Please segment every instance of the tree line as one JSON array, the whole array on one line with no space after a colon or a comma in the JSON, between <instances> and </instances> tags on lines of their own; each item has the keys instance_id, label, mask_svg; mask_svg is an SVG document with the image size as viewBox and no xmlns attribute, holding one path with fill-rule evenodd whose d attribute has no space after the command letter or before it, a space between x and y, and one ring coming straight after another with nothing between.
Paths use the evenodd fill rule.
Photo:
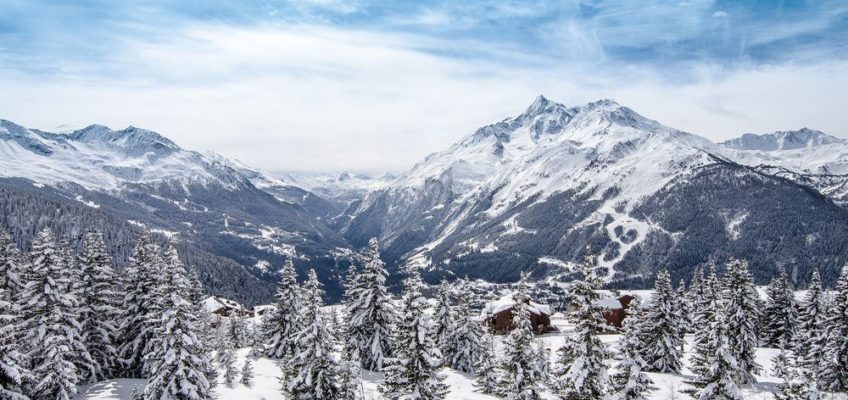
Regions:
<instances>
[{"instance_id":1,"label":"tree line","mask_svg":"<svg viewBox=\"0 0 848 400\"><path fill-rule=\"evenodd\" d=\"M650 304L630 307L617 348L609 349L599 337L608 330L598 303L602 279L598 276L596 256L586 256L569 285L566 316L574 325L553 357L534 335L529 316L531 285L524 275L514 289L513 328L496 350L494 337L473 314L467 282L439 285L433 307L424 295L426 288L417 269L407 270L400 302L393 299L386 287L387 272L374 239L362 256L361 266L348 269L341 315L324 311L323 290L314 271L300 284L291 260L282 269L274 306L258 327L250 327L237 314L225 322L212 320L202 308L203 290L195 272L187 273L173 246L162 248L143 232L124 273L115 273L99 232L88 232L80 253L76 256L46 228L34 238L28 254L22 254L7 235L0 236L0 399L71 399L80 384L118 377L147 379L148 384L133 393L135 399L210 399L215 382L251 384L253 372L250 356L238 372L233 349L251 346L250 355L282 360L281 394L288 399L363 399L362 369L384 373L379 391L388 399L445 399L448 393L443 367L474 375L478 392L509 399L536 400L546 391L561 399L645 399L655 387L646 372L681 374L685 334L692 334L691 377L686 392L698 399L742 399L740 386L752 383L762 367L756 363L755 348L760 345L782 348L773 372L784 379L774 396L779 399L816 399L823 392L846 391L848 379L848 269L831 292L824 291L816 275L802 301L797 303L786 273L769 284L767 301L761 303L746 262L734 259L723 266L724 274L719 278L716 265L696 272L688 288L681 282L675 290L667 273L659 272Z\"/></svg>"}]
</instances>

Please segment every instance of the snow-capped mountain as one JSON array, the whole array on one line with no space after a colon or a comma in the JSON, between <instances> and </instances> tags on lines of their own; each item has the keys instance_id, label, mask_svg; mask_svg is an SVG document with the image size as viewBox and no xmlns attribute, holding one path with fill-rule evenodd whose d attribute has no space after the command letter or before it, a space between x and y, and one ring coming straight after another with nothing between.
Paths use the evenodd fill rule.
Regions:
<instances>
[{"instance_id":1,"label":"snow-capped mountain","mask_svg":"<svg viewBox=\"0 0 848 400\"><path fill-rule=\"evenodd\" d=\"M288 183L261 171L214 153L201 153L182 149L172 141L153 131L132 127L120 130L94 125L62 134L28 129L8 121L0 120L0 178L28 179L36 187L46 187L61 194L69 200L119 216L134 223L196 245L200 249L235 261L252 274L266 280L269 287L274 282L274 273L286 257L297 256L301 268L316 267L323 270L326 279L336 276L331 270L345 264L350 251L342 238L308 212L302 201L290 202L273 192L287 187ZM337 288L338 283L328 282L330 289Z\"/></svg>"},{"instance_id":2,"label":"snow-capped mountain","mask_svg":"<svg viewBox=\"0 0 848 400\"><path fill-rule=\"evenodd\" d=\"M747 192L760 184L782 193L782 197L804 196L801 186L737 165L733 156L750 142L740 140L738 145L717 145L702 137L668 128L608 99L572 108L540 97L522 114L478 129L443 152L430 155L384 188L369 195L343 234L355 245L362 245L368 237L379 236L384 244L383 254L395 262L425 265L439 272L498 280L513 280L522 269L555 274L562 266L583 256L587 245L600 255L610 281L637 280L652 274L665 261L675 275L685 276L695 264L732 255L750 256L754 254L730 250L749 240L769 241L768 237L754 238L750 208L764 208L776 218L787 210L766 203ZM692 255L687 247L699 240L695 231L709 228L709 234L724 236ZM697 208L715 225L691 226L675 219ZM820 197L809 201L843 219L847 212ZM777 148L792 152L800 138L784 134ZM703 187L713 186L726 197L713 201ZM690 209L668 210L688 201ZM808 142L826 145L826 141L809 138ZM808 227L801 230L811 235L820 234ZM764 277L776 268L770 264ZM774 260L765 256L763 264Z\"/></svg>"},{"instance_id":3,"label":"snow-capped mountain","mask_svg":"<svg viewBox=\"0 0 848 400\"><path fill-rule=\"evenodd\" d=\"M382 189L390 183L396 176L388 173L382 174L355 173L349 172L321 173L308 173L286 172L277 174L275 176L295 186L305 189L326 199L334 199L347 200L360 198L367 193Z\"/></svg>"},{"instance_id":4,"label":"snow-capped mountain","mask_svg":"<svg viewBox=\"0 0 848 400\"><path fill-rule=\"evenodd\" d=\"M785 178L814 189L842 204L848 203L848 141L806 128L794 131L782 131L769 134L757 134L747 133L738 138L719 143L716 151L739 163L757 168L761 172Z\"/></svg>"},{"instance_id":5,"label":"snow-capped mountain","mask_svg":"<svg viewBox=\"0 0 848 400\"><path fill-rule=\"evenodd\" d=\"M804 128L796 131L784 131L767 134L757 134L747 133L738 138L732 139L718 144L723 148L723 153L740 163L753 166L765 165L782 167L798 173L821 175L843 175L848 174L848 141L825 134L819 131Z\"/></svg>"}]
</instances>

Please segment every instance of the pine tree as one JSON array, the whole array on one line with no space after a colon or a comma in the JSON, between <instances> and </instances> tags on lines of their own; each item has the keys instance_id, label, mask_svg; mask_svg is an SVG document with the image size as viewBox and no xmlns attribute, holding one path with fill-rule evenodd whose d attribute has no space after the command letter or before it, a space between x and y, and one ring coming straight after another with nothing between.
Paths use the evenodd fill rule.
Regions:
<instances>
[{"instance_id":1,"label":"pine tree","mask_svg":"<svg viewBox=\"0 0 848 400\"><path fill-rule=\"evenodd\" d=\"M25 337L26 348L30 349L28 356L34 378L30 393L34 398L71 399L76 393L76 385L79 380L79 372L74 362L83 356L80 352L85 350L81 340L78 316L75 312L79 302L69 291L71 283L71 273L61 251L57 249L51 231L46 228L35 237L31 245L30 264L24 277L25 287L19 297Z\"/></svg>"},{"instance_id":2,"label":"pine tree","mask_svg":"<svg viewBox=\"0 0 848 400\"><path fill-rule=\"evenodd\" d=\"M794 351L797 358L798 367L810 371L816 371L823 355L826 338L824 334L825 326L825 307L823 299L820 276L818 271L814 271L807 293L799 308L797 333L794 338Z\"/></svg>"},{"instance_id":3,"label":"pine tree","mask_svg":"<svg viewBox=\"0 0 848 400\"><path fill-rule=\"evenodd\" d=\"M358 353L364 368L373 371L382 371L385 359L392 357L391 331L395 318L390 296L387 291L385 284L387 273L384 265L379 257L377 240L372 238L369 243L369 247L364 256L364 267L354 280L348 296L350 302L347 306L348 338L351 342L347 347Z\"/></svg>"},{"instance_id":4,"label":"pine tree","mask_svg":"<svg viewBox=\"0 0 848 400\"><path fill-rule=\"evenodd\" d=\"M215 359L221 368L225 367L227 354L227 350L232 348L232 344L225 325L223 321L219 321L219 322L215 329Z\"/></svg>"},{"instance_id":5,"label":"pine tree","mask_svg":"<svg viewBox=\"0 0 848 400\"><path fill-rule=\"evenodd\" d=\"M218 375L218 370L215 366L212 360L213 342L214 335L211 325L211 316L205 309L203 305L204 295L204 289L197 268L192 268L188 274L188 288L186 299L196 310L197 319L196 324L197 336L200 341L201 360L201 364L207 368L204 374L211 389L217 385ZM176 252L173 251L171 263L179 262L178 256L175 261ZM259 331L258 327L253 330Z\"/></svg>"},{"instance_id":6,"label":"pine tree","mask_svg":"<svg viewBox=\"0 0 848 400\"><path fill-rule=\"evenodd\" d=\"M339 387L339 400L354 400L361 399L361 361L357 357L355 351L352 358L347 358L345 353L341 353L343 357L340 364Z\"/></svg>"},{"instance_id":7,"label":"pine tree","mask_svg":"<svg viewBox=\"0 0 848 400\"><path fill-rule=\"evenodd\" d=\"M763 346L776 348L780 346L784 343L790 343L793 338L796 322L796 304L792 287L785 269L783 269L778 277L773 277L766 291L768 299L762 315L763 323L762 322L763 330L761 334Z\"/></svg>"},{"instance_id":8,"label":"pine tree","mask_svg":"<svg viewBox=\"0 0 848 400\"><path fill-rule=\"evenodd\" d=\"M481 354L474 367L477 375L474 386L478 392L485 394L499 396L503 394L501 383L503 379L501 372L497 367L496 358L493 339L491 334L486 332L482 338L481 343Z\"/></svg>"},{"instance_id":9,"label":"pine tree","mask_svg":"<svg viewBox=\"0 0 848 400\"><path fill-rule=\"evenodd\" d=\"M647 364L641 356L644 345L641 341L643 336L644 315L637 301L633 300L630 304L627 315L623 322L621 337L619 344L619 354L620 360L617 371L610 379L613 393L610 400L646 400L648 392L654 390L653 382L643 371Z\"/></svg>"},{"instance_id":10,"label":"pine tree","mask_svg":"<svg viewBox=\"0 0 848 400\"><path fill-rule=\"evenodd\" d=\"M300 306L299 289L296 278L296 272L290 257L280 272L280 281L277 288L275 308L263 322L262 327L265 339L266 355L271 358L280 359L294 355L296 346L294 342L294 337L299 328L298 322L301 317L298 313Z\"/></svg>"},{"instance_id":11,"label":"pine tree","mask_svg":"<svg viewBox=\"0 0 848 400\"><path fill-rule=\"evenodd\" d=\"M442 356L435 342L433 321L426 311L428 304L426 299L421 293L423 285L418 270L412 270L405 284L402 309L396 330L393 337L396 348L394 356L385 370L385 381L379 390L388 398L431 400L445 399L449 388L443 383L445 376L438 372L442 362Z\"/></svg>"},{"instance_id":12,"label":"pine tree","mask_svg":"<svg viewBox=\"0 0 848 400\"><path fill-rule=\"evenodd\" d=\"M738 365L737 371L739 375L736 379L737 383L746 384L755 382L754 374L758 372L760 367L755 361L755 350L758 344L758 334L757 329L760 313L759 296L748 269L748 261L740 260L730 260L726 267L726 272L723 296L726 302L725 313L728 337L731 353Z\"/></svg>"},{"instance_id":13,"label":"pine tree","mask_svg":"<svg viewBox=\"0 0 848 400\"><path fill-rule=\"evenodd\" d=\"M645 331L645 347L646 351L645 358L648 367L647 371L666 373L679 373L681 368L681 340L683 333L679 331L680 326L679 317L675 312L676 294L672 289L668 273L662 270L657 276L653 300L646 316L649 325Z\"/></svg>"},{"instance_id":14,"label":"pine tree","mask_svg":"<svg viewBox=\"0 0 848 400\"><path fill-rule=\"evenodd\" d=\"M238 371L235 366L236 358L235 352L232 346L228 346L225 348L220 350L220 359L219 357L220 364L224 371L223 378L227 387L233 387L238 375Z\"/></svg>"},{"instance_id":15,"label":"pine tree","mask_svg":"<svg viewBox=\"0 0 848 400\"><path fill-rule=\"evenodd\" d=\"M169 256L161 261L168 274L158 282L162 286L156 289L156 293L164 293L163 309L148 340L147 352L143 356L142 362L149 377L148 384L143 391L145 399L166 399L199 400L211 398L210 384L206 377L212 367L209 363L207 348L202 344L198 335L196 307L188 301L191 291L191 284L187 277L183 265L176 256L176 252L171 248L168 252Z\"/></svg>"},{"instance_id":16,"label":"pine tree","mask_svg":"<svg viewBox=\"0 0 848 400\"><path fill-rule=\"evenodd\" d=\"M695 397L701 400L743 400L742 394L735 382L735 378L739 376L738 365L732 353L728 339L728 325L725 319L725 313L723 309L716 313L714 323L710 330L708 345L711 349L707 367L704 374L698 376L697 386L701 388L695 392Z\"/></svg>"},{"instance_id":17,"label":"pine tree","mask_svg":"<svg viewBox=\"0 0 848 400\"><path fill-rule=\"evenodd\" d=\"M102 235L98 232L90 232L85 235L82 252L79 259L82 275L82 287L80 293L80 319L82 340L94 360L94 368L89 377L89 382L101 380L112 376L117 362L117 351L114 344L117 331L117 321L120 316L120 296L115 287L116 278L111 265L111 258L106 250Z\"/></svg>"},{"instance_id":18,"label":"pine tree","mask_svg":"<svg viewBox=\"0 0 848 400\"><path fill-rule=\"evenodd\" d=\"M573 281L570 286L572 312L568 312L568 319L575 324L574 331L570 336L572 343L567 345L568 351L561 352L554 373L555 379L552 389L560 399L594 399L603 397L607 383L607 373L605 361L611 357L598 336L607 327L602 315L602 309L596 304L600 297L597 291L602 283L595 270L597 262L596 256L589 255L580 266L581 278Z\"/></svg>"},{"instance_id":19,"label":"pine tree","mask_svg":"<svg viewBox=\"0 0 848 400\"><path fill-rule=\"evenodd\" d=\"M540 399L541 387L541 373L538 369L538 363L533 344L534 342L533 329L530 318L530 307L529 286L526 275L522 274L513 297L514 305L512 313L512 321L514 328L507 337L504 344L505 356L503 360L503 378L501 392L505 394L509 400L535 400Z\"/></svg>"},{"instance_id":20,"label":"pine tree","mask_svg":"<svg viewBox=\"0 0 848 400\"><path fill-rule=\"evenodd\" d=\"M68 295L76 300L76 305L71 308L72 312L76 317L76 321L79 325L80 341L74 342L72 352L72 361L77 369L79 382L92 382L96 380L93 377L97 371L96 363L88 350L86 344L82 339L82 317L81 313L84 309L84 304L82 303L83 287L83 274L81 266L72 252L70 242L66 239L62 239L57 249L62 260L62 268L67 271L67 277L68 283L64 290Z\"/></svg>"},{"instance_id":21,"label":"pine tree","mask_svg":"<svg viewBox=\"0 0 848 400\"><path fill-rule=\"evenodd\" d=\"M819 391L810 371L798 367L793 360L787 353L784 345L780 353L774 361L774 374L783 381L778 386L774 396L776 400L818 400L820 397Z\"/></svg>"},{"instance_id":22,"label":"pine tree","mask_svg":"<svg viewBox=\"0 0 848 400\"><path fill-rule=\"evenodd\" d=\"M153 243L149 231L143 231L140 235L132 257L125 270L120 333L118 352L123 369L122 376L136 378L143 377L144 366L142 361L149 348L149 342L155 329L159 327L161 315L164 307L163 303L167 298L167 293L163 293L164 286L161 281L172 272L165 273L159 247Z\"/></svg>"},{"instance_id":23,"label":"pine tree","mask_svg":"<svg viewBox=\"0 0 848 400\"><path fill-rule=\"evenodd\" d=\"M456 325L447 346L451 355L450 362L451 367L459 371L467 373L476 373L476 366L484 351L482 340L484 333L482 325L472 317L470 308L468 291L463 282L457 294L456 317Z\"/></svg>"},{"instance_id":24,"label":"pine tree","mask_svg":"<svg viewBox=\"0 0 848 400\"><path fill-rule=\"evenodd\" d=\"M816 375L822 389L827 391L836 392L848 391L848 265L842 268L841 275L834 288L835 295L833 305L829 310L825 323L827 330L826 344L822 353L823 357L820 361Z\"/></svg>"},{"instance_id":25,"label":"pine tree","mask_svg":"<svg viewBox=\"0 0 848 400\"><path fill-rule=\"evenodd\" d=\"M243 318L237 314L230 317L228 326L229 328L229 332L230 340L234 348L241 348L245 347L249 344L247 328Z\"/></svg>"},{"instance_id":26,"label":"pine tree","mask_svg":"<svg viewBox=\"0 0 848 400\"><path fill-rule=\"evenodd\" d=\"M686 304L687 292L685 283L683 279L681 279L676 290L675 303L675 314L679 317L677 318L678 326L678 330L681 334L678 341L678 344L682 352L684 351L683 347L685 340L684 336L691 326L691 319L689 313L689 309Z\"/></svg>"},{"instance_id":27,"label":"pine tree","mask_svg":"<svg viewBox=\"0 0 848 400\"><path fill-rule=\"evenodd\" d=\"M452 291L450 286L446 280L442 280L437 292L437 303L433 314L435 337L436 343L443 356L447 360L451 360L453 356L453 350L452 343L457 321L454 310L451 304Z\"/></svg>"},{"instance_id":28,"label":"pine tree","mask_svg":"<svg viewBox=\"0 0 848 400\"><path fill-rule=\"evenodd\" d=\"M245 361L241 371L241 383L246 386L251 387L253 382L254 375L252 362L249 357Z\"/></svg>"},{"instance_id":29,"label":"pine tree","mask_svg":"<svg viewBox=\"0 0 848 400\"><path fill-rule=\"evenodd\" d=\"M23 289L24 282L22 281L23 277L25 261L10 235L0 228L0 290L4 290L4 295L0 300L11 302L18 298L18 295Z\"/></svg>"},{"instance_id":30,"label":"pine tree","mask_svg":"<svg viewBox=\"0 0 848 400\"><path fill-rule=\"evenodd\" d=\"M251 348L248 356L255 359L260 358L264 353L264 349L262 345L261 329L257 325L254 328L250 330L250 342Z\"/></svg>"},{"instance_id":31,"label":"pine tree","mask_svg":"<svg viewBox=\"0 0 848 400\"><path fill-rule=\"evenodd\" d=\"M130 394L130 400L142 400L143 398L143 391L139 386L138 384L135 384Z\"/></svg>"},{"instance_id":32,"label":"pine tree","mask_svg":"<svg viewBox=\"0 0 848 400\"><path fill-rule=\"evenodd\" d=\"M709 343L710 339L710 329L715 323L715 313L718 308L718 280L715 269L714 263L710 268L708 275L700 281L699 294L694 305L694 310L692 323L694 330L694 337L690 359L691 369L696 375L702 375L706 374L708 366L708 360L711 356Z\"/></svg>"},{"instance_id":33,"label":"pine tree","mask_svg":"<svg viewBox=\"0 0 848 400\"><path fill-rule=\"evenodd\" d=\"M296 349L295 355L290 361L290 366L293 373L289 374L284 391L290 399L299 400L311 400L334 399L339 398L340 388L337 379L339 369L337 360L332 353L334 345L332 333L326 323L324 316L321 312L323 291L314 270L310 270L305 287L302 308L299 313L303 318L303 323L295 337Z\"/></svg>"},{"instance_id":34,"label":"pine tree","mask_svg":"<svg viewBox=\"0 0 848 400\"><path fill-rule=\"evenodd\" d=\"M33 380L25 365L23 356L20 350L19 330L21 329L18 307L5 299L6 295L6 288L0 287L0 399L19 400L28 399L23 393L23 383Z\"/></svg>"}]
</instances>

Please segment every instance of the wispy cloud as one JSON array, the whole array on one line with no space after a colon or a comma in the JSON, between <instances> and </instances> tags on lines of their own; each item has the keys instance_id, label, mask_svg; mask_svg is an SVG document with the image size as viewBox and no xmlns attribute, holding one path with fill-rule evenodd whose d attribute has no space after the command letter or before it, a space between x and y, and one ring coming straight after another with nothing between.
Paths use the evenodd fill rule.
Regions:
<instances>
[{"instance_id":1,"label":"wispy cloud","mask_svg":"<svg viewBox=\"0 0 848 400\"><path fill-rule=\"evenodd\" d=\"M270 169L304 169L401 170L428 152L439 150L476 127L521 111L539 92L573 105L601 98L614 98L663 123L720 139L743 132L811 126L842 136L848 133L838 108L848 100L845 6L824 2L793 8L693 0L685 3L607 1L478 3L474 2L396 2L380 4L363 1L314 0L264 3L142 2L117 5L93 0L58 6L32 1L9 1L0 17L0 109L3 117L36 127L102 122L116 126L137 125L160 130L186 147L215 150Z\"/></svg>"}]
</instances>

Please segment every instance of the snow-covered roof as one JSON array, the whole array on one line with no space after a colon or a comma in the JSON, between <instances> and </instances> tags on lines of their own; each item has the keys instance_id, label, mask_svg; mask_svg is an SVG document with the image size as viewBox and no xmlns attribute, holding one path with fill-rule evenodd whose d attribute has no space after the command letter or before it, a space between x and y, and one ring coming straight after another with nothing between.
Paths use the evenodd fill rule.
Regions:
<instances>
[{"instance_id":1,"label":"snow-covered roof","mask_svg":"<svg viewBox=\"0 0 848 400\"><path fill-rule=\"evenodd\" d=\"M616 310L624 308L621 303L618 299L614 298L603 298L594 302L594 305L598 306L598 307L610 310Z\"/></svg>"},{"instance_id":2,"label":"snow-covered roof","mask_svg":"<svg viewBox=\"0 0 848 400\"><path fill-rule=\"evenodd\" d=\"M507 294L497 300L487 303L483 311L488 315L493 315L512 308L515 304L513 300L513 294ZM552 315L552 308L548 305L536 303L531 301L530 304L530 312L537 314L541 314Z\"/></svg>"},{"instance_id":3,"label":"snow-covered roof","mask_svg":"<svg viewBox=\"0 0 848 400\"><path fill-rule=\"evenodd\" d=\"M202 301L203 309L210 313L213 313L220 310L226 308L237 309L241 309L244 307L237 302L232 300L215 296L210 296Z\"/></svg>"}]
</instances>

